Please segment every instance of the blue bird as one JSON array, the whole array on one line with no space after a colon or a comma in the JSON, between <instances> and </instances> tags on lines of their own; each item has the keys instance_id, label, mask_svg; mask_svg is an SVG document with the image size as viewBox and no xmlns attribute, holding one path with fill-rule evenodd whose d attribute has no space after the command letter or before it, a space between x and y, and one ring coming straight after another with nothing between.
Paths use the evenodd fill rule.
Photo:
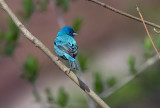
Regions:
<instances>
[{"instance_id":1,"label":"blue bird","mask_svg":"<svg viewBox=\"0 0 160 108\"><path fill-rule=\"evenodd\" d=\"M79 70L79 67L76 61L77 52L78 48L76 42L74 38L75 35L77 35L76 31L75 33L74 31L71 27L67 26L65 26L65 27L61 29L58 33L56 39L55 37L54 46L55 52L58 53L56 54L66 60L69 60L70 64L70 69L74 69Z\"/></svg>"}]
</instances>

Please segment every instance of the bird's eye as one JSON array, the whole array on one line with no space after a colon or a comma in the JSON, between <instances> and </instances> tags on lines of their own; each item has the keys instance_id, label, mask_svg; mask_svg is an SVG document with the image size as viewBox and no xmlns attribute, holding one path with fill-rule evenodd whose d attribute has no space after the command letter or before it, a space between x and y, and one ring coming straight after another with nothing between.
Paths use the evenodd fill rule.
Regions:
<instances>
[{"instance_id":1,"label":"bird's eye","mask_svg":"<svg viewBox=\"0 0 160 108\"><path fill-rule=\"evenodd\" d=\"M69 32L70 34L72 33L70 32Z\"/></svg>"}]
</instances>

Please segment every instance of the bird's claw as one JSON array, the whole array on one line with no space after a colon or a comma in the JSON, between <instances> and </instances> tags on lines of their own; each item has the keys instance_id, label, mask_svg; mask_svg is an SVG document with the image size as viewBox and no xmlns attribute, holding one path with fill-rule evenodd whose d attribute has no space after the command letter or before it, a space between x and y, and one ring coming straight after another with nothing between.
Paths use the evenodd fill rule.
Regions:
<instances>
[{"instance_id":1,"label":"bird's claw","mask_svg":"<svg viewBox=\"0 0 160 108\"><path fill-rule=\"evenodd\" d=\"M59 59L58 55L57 57L56 55L56 61L60 60Z\"/></svg>"},{"instance_id":2,"label":"bird's claw","mask_svg":"<svg viewBox=\"0 0 160 108\"><path fill-rule=\"evenodd\" d=\"M69 70L68 75L71 71L71 68L69 68Z\"/></svg>"}]
</instances>

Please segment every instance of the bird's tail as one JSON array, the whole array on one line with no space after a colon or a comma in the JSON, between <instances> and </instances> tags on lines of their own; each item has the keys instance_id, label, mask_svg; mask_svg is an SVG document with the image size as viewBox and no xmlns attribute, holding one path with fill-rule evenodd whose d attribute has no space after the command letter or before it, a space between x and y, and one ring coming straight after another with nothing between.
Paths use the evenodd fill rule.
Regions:
<instances>
[{"instance_id":1,"label":"bird's tail","mask_svg":"<svg viewBox=\"0 0 160 108\"><path fill-rule=\"evenodd\" d=\"M77 62L75 61L70 61L70 68L72 69L79 70L79 67Z\"/></svg>"}]
</instances>

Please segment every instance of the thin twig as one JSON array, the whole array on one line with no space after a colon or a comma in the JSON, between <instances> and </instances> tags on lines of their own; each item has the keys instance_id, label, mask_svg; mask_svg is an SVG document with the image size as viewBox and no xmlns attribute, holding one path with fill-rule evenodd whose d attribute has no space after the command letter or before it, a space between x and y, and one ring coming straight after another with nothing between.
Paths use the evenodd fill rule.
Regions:
<instances>
[{"instance_id":1,"label":"thin twig","mask_svg":"<svg viewBox=\"0 0 160 108\"><path fill-rule=\"evenodd\" d=\"M140 16L146 31L151 42L156 52L160 59L160 55L151 37L146 25L145 24L143 17L137 5L137 10L139 14L139 16Z\"/></svg>"},{"instance_id":2,"label":"thin twig","mask_svg":"<svg viewBox=\"0 0 160 108\"><path fill-rule=\"evenodd\" d=\"M142 63L141 67L138 68L136 74L134 75L132 75L124 79L124 80L114 87L104 92L99 96L103 98L107 98L123 87L138 76L140 74L143 72L149 67L155 63L159 60L157 55L153 57L149 59L143 64Z\"/></svg>"},{"instance_id":3,"label":"thin twig","mask_svg":"<svg viewBox=\"0 0 160 108\"><path fill-rule=\"evenodd\" d=\"M52 61L56 63L63 72L72 80L87 94L96 102L97 102L97 104L103 108L111 108L97 95L83 82L67 67L59 60L58 60L56 56L52 54L46 46L34 36L28 31L25 27L18 19L8 6L5 2L4 0L0 0L0 3L4 11L6 11L15 23L19 29L23 32L24 36L34 44L35 44L35 46L42 50Z\"/></svg>"},{"instance_id":4,"label":"thin twig","mask_svg":"<svg viewBox=\"0 0 160 108\"><path fill-rule=\"evenodd\" d=\"M99 5L103 7L112 11L121 15L129 18L137 21L141 22L143 21L139 18L132 15L119 10L112 7L104 3L97 0L88 0L86 1L90 1ZM153 26L151 27L159 28L160 30L160 26L156 24L145 20L144 22L148 25Z\"/></svg>"},{"instance_id":5,"label":"thin twig","mask_svg":"<svg viewBox=\"0 0 160 108\"><path fill-rule=\"evenodd\" d=\"M35 83L32 85L33 89L32 91L34 96L35 96L35 100L38 102L40 102L41 106L41 108L47 108L46 105L45 101L43 100L38 90L36 83Z\"/></svg>"}]
</instances>

